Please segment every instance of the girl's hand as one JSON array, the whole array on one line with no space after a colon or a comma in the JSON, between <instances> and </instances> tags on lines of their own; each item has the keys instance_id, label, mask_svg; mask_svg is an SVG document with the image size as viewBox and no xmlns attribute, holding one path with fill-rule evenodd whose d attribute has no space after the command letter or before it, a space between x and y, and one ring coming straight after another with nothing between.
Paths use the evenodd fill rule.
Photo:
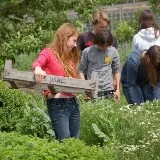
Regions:
<instances>
[{"instance_id":1,"label":"girl's hand","mask_svg":"<svg viewBox=\"0 0 160 160\"><path fill-rule=\"evenodd\" d=\"M37 83L41 83L46 75L46 72L41 69L41 67L37 66L34 71L35 79Z\"/></svg>"}]
</instances>

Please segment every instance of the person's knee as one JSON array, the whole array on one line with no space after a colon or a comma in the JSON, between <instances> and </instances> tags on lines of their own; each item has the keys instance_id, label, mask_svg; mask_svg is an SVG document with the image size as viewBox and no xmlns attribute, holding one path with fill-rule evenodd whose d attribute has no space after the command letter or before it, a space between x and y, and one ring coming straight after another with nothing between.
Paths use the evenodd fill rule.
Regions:
<instances>
[{"instance_id":1,"label":"person's knee","mask_svg":"<svg viewBox=\"0 0 160 160\"><path fill-rule=\"evenodd\" d=\"M63 127L57 126L59 127L54 126L54 128L53 128L55 133L56 139L60 141L61 141L70 137L70 133L69 128Z\"/></svg>"}]
</instances>

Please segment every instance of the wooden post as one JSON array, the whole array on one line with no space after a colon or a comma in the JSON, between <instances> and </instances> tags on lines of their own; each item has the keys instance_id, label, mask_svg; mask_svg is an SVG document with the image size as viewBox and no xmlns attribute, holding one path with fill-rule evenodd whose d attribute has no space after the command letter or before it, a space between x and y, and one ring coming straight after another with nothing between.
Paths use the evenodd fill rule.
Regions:
<instances>
[{"instance_id":1,"label":"wooden post","mask_svg":"<svg viewBox=\"0 0 160 160\"><path fill-rule=\"evenodd\" d=\"M5 64L4 73L3 72L2 77L4 77L5 73L7 76L7 71L12 70L12 61L11 60L7 60ZM13 88L18 89L19 88L16 83L13 79L12 79L8 80L8 81L12 87ZM4 79L5 78L3 78L3 79Z\"/></svg>"}]
</instances>

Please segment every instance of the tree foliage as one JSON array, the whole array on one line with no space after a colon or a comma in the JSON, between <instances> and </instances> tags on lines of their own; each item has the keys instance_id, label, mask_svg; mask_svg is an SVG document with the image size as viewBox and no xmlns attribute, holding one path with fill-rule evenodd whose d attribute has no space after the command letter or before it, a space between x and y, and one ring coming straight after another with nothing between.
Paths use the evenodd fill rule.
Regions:
<instances>
[{"instance_id":1,"label":"tree foliage","mask_svg":"<svg viewBox=\"0 0 160 160\"><path fill-rule=\"evenodd\" d=\"M70 21L75 24L79 31L83 31L82 30L86 22L88 22L91 18L92 13L101 5L111 5L121 3L125 0L107 0L109 1L101 0L82 0L78 2L75 0L69 0L71 1L65 0L1 0L0 3L0 46L1 50L0 55L0 70L3 70L4 62L7 59L11 59L15 62L18 55L23 54L37 54L46 44L50 42L53 36L54 32L62 23ZM77 12L76 19L73 16L73 19L68 17L68 13L72 13L71 9ZM159 3L155 0L152 0L148 3L153 7L158 7Z\"/></svg>"},{"instance_id":2,"label":"tree foliage","mask_svg":"<svg viewBox=\"0 0 160 160\"><path fill-rule=\"evenodd\" d=\"M12 59L14 63L16 60L16 56L22 54L34 54L39 52L41 48L51 41L54 31L63 23L68 21L67 16L64 10L60 10L60 7L58 10L58 5L60 6L60 0L59 3L55 2L53 4L51 0L46 0L25 1L21 1L21 2L17 0L18 1L8 1L1 3L3 7L0 8L0 12L2 13L0 19L0 46L1 50L0 57L1 57L0 62L1 68L2 68L6 59Z\"/></svg>"},{"instance_id":3,"label":"tree foliage","mask_svg":"<svg viewBox=\"0 0 160 160\"><path fill-rule=\"evenodd\" d=\"M154 11L160 13L160 0L149 0L148 3L152 8Z\"/></svg>"},{"instance_id":4,"label":"tree foliage","mask_svg":"<svg viewBox=\"0 0 160 160\"><path fill-rule=\"evenodd\" d=\"M115 33L119 43L122 44L126 42L131 42L132 39L135 33L135 31L133 27L126 21L121 21L123 22L118 23L117 29Z\"/></svg>"}]
</instances>

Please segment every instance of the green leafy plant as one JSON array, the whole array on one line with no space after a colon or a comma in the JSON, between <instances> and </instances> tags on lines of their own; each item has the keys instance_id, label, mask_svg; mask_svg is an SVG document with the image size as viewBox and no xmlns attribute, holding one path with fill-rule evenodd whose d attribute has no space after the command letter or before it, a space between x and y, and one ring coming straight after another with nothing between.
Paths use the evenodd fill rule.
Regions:
<instances>
[{"instance_id":1,"label":"green leafy plant","mask_svg":"<svg viewBox=\"0 0 160 160\"><path fill-rule=\"evenodd\" d=\"M160 4L159 0L151 0L149 1L148 2L148 3L152 8L154 12L160 13L159 7L160 9Z\"/></svg>"},{"instance_id":2,"label":"green leafy plant","mask_svg":"<svg viewBox=\"0 0 160 160\"><path fill-rule=\"evenodd\" d=\"M136 159L138 156L138 159L155 159L160 156L158 150L160 143L159 135L160 127L159 125L160 121L160 111L159 113L160 105L160 101L147 102L140 106L139 107L135 106L125 105L125 102L117 103L113 102L109 100L100 100L94 103L87 102L87 103L82 102L81 107L81 139L85 141L89 145L94 145L92 144L103 146L109 153L113 153L117 159L125 159L126 157L129 159Z\"/></svg>"},{"instance_id":3,"label":"green leafy plant","mask_svg":"<svg viewBox=\"0 0 160 160\"><path fill-rule=\"evenodd\" d=\"M54 135L53 131L52 130L50 120L47 113L46 112L46 108L44 105L43 101L38 100L38 98L34 98L34 96L25 93L19 90L11 89L8 88L7 84L6 84L1 81L0 82L0 94L2 105L0 108L0 116L1 114L0 123L0 130L9 132L12 131L16 131L20 132L24 134L36 135L40 137L53 137Z\"/></svg>"},{"instance_id":4,"label":"green leafy plant","mask_svg":"<svg viewBox=\"0 0 160 160\"><path fill-rule=\"evenodd\" d=\"M37 159L58 160L104 160L108 159L108 155L106 154L104 150L99 147L93 146L90 147L85 145L82 141L74 139L70 139L66 140L62 143L60 143L57 141L49 141L46 139L41 139L37 137L30 137L26 135L22 135L15 133L1 133L0 131L0 151L1 149L0 159L8 159L37 160Z\"/></svg>"},{"instance_id":5,"label":"green leafy plant","mask_svg":"<svg viewBox=\"0 0 160 160\"><path fill-rule=\"evenodd\" d=\"M127 42L131 42L135 33L135 29L126 21L123 21L119 23L118 22L117 29L115 32L116 38L117 36L118 41L120 44L123 43Z\"/></svg>"}]
</instances>

